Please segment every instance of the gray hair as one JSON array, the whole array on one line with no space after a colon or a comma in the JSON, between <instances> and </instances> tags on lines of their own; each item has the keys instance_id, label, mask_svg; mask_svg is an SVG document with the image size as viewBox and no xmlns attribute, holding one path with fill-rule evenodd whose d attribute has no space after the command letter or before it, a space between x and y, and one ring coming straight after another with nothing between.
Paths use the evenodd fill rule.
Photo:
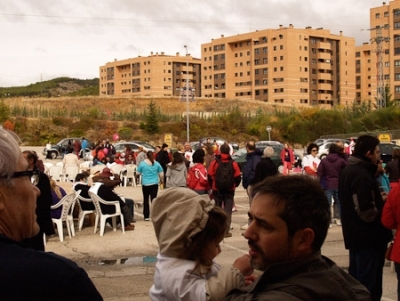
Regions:
<instances>
[{"instance_id":1,"label":"gray hair","mask_svg":"<svg viewBox=\"0 0 400 301\"><path fill-rule=\"evenodd\" d=\"M20 138L14 133L10 131L0 128L0 185L4 185L9 183L11 177L15 171L17 165L21 154L21 151L19 147Z\"/></svg>"},{"instance_id":2,"label":"gray hair","mask_svg":"<svg viewBox=\"0 0 400 301\"><path fill-rule=\"evenodd\" d=\"M264 158L271 157L274 155L274 149L270 146L268 146L264 149L262 157Z\"/></svg>"}]
</instances>

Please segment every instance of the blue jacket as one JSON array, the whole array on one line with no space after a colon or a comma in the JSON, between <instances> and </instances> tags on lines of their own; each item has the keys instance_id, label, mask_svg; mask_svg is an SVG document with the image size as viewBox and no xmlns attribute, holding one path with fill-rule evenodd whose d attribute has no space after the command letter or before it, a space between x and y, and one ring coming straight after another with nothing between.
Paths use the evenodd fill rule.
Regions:
<instances>
[{"instance_id":1,"label":"blue jacket","mask_svg":"<svg viewBox=\"0 0 400 301\"><path fill-rule=\"evenodd\" d=\"M246 189L252 181L255 175L255 172L257 164L261 161L261 157L262 153L260 150L256 149L256 150L246 155L246 163L242 173L243 179L243 187Z\"/></svg>"}]
</instances>

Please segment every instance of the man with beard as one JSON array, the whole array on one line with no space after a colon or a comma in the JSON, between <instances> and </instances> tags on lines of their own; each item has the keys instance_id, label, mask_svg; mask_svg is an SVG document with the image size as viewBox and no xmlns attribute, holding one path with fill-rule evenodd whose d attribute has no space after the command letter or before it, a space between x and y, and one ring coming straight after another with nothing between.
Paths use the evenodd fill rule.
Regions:
<instances>
[{"instance_id":1,"label":"man with beard","mask_svg":"<svg viewBox=\"0 0 400 301\"><path fill-rule=\"evenodd\" d=\"M253 200L249 212L250 224L244 235L250 248L249 253L253 267L263 272L253 283L242 289L233 289L224 300L325 300L339 301L358 300L371 300L368 290L351 276L341 269L331 260L321 255L321 247L326 237L330 221L330 210L329 203L318 181L311 177L304 175L295 175L283 177L270 177L255 185L252 192Z\"/></svg>"}]
</instances>

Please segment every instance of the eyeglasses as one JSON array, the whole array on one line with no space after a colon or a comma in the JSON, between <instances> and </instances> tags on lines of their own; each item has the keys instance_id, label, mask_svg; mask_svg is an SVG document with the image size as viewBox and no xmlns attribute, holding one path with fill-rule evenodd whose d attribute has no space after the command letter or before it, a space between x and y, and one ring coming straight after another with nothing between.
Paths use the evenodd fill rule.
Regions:
<instances>
[{"instance_id":1,"label":"eyeglasses","mask_svg":"<svg viewBox=\"0 0 400 301\"><path fill-rule=\"evenodd\" d=\"M317 149L313 149L310 151L314 152L318 152L318 150Z\"/></svg>"},{"instance_id":2,"label":"eyeglasses","mask_svg":"<svg viewBox=\"0 0 400 301\"><path fill-rule=\"evenodd\" d=\"M24 177L24 176L28 177L33 185L37 185L39 182L39 175L37 170L33 170L29 171L26 171L16 172L13 174L11 178L15 178Z\"/></svg>"}]
</instances>

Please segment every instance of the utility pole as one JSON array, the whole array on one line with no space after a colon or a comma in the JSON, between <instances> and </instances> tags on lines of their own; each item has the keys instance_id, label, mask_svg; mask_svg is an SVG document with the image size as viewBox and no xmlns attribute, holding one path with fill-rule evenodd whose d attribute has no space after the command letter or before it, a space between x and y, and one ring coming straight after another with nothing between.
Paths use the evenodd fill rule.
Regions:
<instances>
[{"instance_id":1,"label":"utility pole","mask_svg":"<svg viewBox=\"0 0 400 301\"><path fill-rule=\"evenodd\" d=\"M187 142L190 142L189 137L190 137L189 132L190 128L189 123L189 61L187 45L183 45L186 50L186 70L187 68L186 75L186 106L187 124Z\"/></svg>"},{"instance_id":2,"label":"utility pole","mask_svg":"<svg viewBox=\"0 0 400 301\"><path fill-rule=\"evenodd\" d=\"M383 70L384 66L383 59L384 49L383 45L385 42L389 42L390 38L382 36L382 29L388 29L389 25L385 25L383 26L377 26L374 28L367 29L371 31L374 30L376 31L376 37L370 39L371 43L376 43L377 45L375 52L377 56L377 65L376 63L377 69L377 109L386 108L386 95L384 77L384 72Z\"/></svg>"}]
</instances>

